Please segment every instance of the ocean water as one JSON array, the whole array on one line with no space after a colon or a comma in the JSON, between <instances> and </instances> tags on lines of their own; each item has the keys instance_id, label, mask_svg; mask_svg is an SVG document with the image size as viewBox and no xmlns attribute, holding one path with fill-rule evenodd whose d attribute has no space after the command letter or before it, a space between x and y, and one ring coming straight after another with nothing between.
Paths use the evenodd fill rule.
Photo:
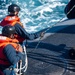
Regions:
<instances>
[{"instance_id":1,"label":"ocean water","mask_svg":"<svg viewBox=\"0 0 75 75\"><path fill-rule=\"evenodd\" d=\"M69 1L70 0L0 0L0 21L8 14L7 9L10 4L15 3L20 6L21 10L19 14L20 19L21 17L21 22L23 23L24 27L25 28L27 32L32 33L36 32L49 27L54 25L62 19L62 20L66 18L66 15L64 13L64 9L66 5Z\"/></svg>"}]
</instances>

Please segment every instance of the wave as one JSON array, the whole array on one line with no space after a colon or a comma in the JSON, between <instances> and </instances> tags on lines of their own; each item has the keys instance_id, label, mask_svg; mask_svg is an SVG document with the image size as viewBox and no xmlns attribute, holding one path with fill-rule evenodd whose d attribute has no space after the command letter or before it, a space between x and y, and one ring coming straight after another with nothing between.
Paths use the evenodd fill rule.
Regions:
<instances>
[{"instance_id":1,"label":"wave","mask_svg":"<svg viewBox=\"0 0 75 75\"><path fill-rule=\"evenodd\" d=\"M68 0L29 0L31 1L25 0L14 0L16 1L10 0L4 0L0 1L0 21L8 14L7 9L10 4L15 3L19 5L21 9L20 14L19 12L19 17L20 17L22 22L24 26L28 33L29 32L30 33L31 32L35 32L51 26L52 25L53 25L58 22L61 18L65 17L64 10L65 7L68 2Z\"/></svg>"}]
</instances>

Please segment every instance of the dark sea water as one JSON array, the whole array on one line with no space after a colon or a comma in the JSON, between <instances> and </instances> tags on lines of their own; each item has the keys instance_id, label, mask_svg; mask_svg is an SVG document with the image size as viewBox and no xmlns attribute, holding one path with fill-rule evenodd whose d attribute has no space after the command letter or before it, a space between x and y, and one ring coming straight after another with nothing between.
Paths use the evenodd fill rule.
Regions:
<instances>
[{"instance_id":1,"label":"dark sea water","mask_svg":"<svg viewBox=\"0 0 75 75\"><path fill-rule=\"evenodd\" d=\"M19 12L19 17L20 17L22 22L24 26L27 31L28 33L29 31L29 33L38 31L51 26L54 25L62 19L65 19L66 17L64 13L64 9L66 5L69 1L70 0L0 0L0 21L8 14L7 11L8 6L13 3L15 3L19 5L21 9L20 14Z\"/></svg>"}]
</instances>

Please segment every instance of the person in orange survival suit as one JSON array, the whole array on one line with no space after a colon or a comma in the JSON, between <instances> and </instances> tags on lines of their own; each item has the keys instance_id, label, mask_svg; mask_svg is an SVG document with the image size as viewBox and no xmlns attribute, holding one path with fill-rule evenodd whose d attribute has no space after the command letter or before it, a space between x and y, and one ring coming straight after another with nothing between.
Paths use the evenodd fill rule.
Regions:
<instances>
[{"instance_id":1,"label":"person in orange survival suit","mask_svg":"<svg viewBox=\"0 0 75 75\"><path fill-rule=\"evenodd\" d=\"M8 11L9 15L8 15L4 18L0 24L0 26L4 26L9 25L14 26L16 30L16 34L18 35L14 36L19 40L20 43L24 41L26 39L32 40L37 38L40 37L42 32L40 31L33 34L31 34L27 33L25 29L23 27L22 23L20 22L20 18L18 16L19 10L20 12L20 7L19 6L15 4L11 4L8 8Z\"/></svg>"},{"instance_id":2,"label":"person in orange survival suit","mask_svg":"<svg viewBox=\"0 0 75 75\"><path fill-rule=\"evenodd\" d=\"M14 26L4 26L2 30L2 35L0 35L0 75L12 75L12 70L14 75L16 75L13 66L18 63L16 63L23 59L23 55L22 52L23 52L22 47L20 45L18 45L18 41L17 40L14 40L15 27ZM13 41L14 40L14 41Z\"/></svg>"}]
</instances>

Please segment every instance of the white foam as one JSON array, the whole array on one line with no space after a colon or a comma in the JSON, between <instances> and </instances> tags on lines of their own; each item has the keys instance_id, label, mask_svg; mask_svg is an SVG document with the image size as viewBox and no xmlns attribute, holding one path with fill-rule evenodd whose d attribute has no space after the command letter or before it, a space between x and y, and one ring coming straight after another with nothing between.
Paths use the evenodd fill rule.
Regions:
<instances>
[{"instance_id":1,"label":"white foam","mask_svg":"<svg viewBox=\"0 0 75 75\"><path fill-rule=\"evenodd\" d=\"M19 15L24 26L28 32L33 32L34 30L34 32L39 30L40 29L47 27L48 27L53 24L59 21L62 16L59 16L59 14L60 14L59 12L60 10L57 12L58 11L54 12L54 8L55 10L59 10L55 7L57 7L61 8L65 6L66 4L62 2L64 1L60 0L39 0L40 4L41 2L42 4L36 7L35 6L35 2L38 2L34 0L30 0L28 3L28 0L23 1L25 0L20 1L22 0L14 0L16 1L11 0L13 1L8 4L6 4L5 9L0 9L0 22L2 18L3 20L4 15L8 14L7 13L7 9L8 5L9 5L13 2L17 2L15 3L18 4L21 8L21 10L20 15ZM27 25L28 22L29 24L29 22L33 24L33 26L31 25ZM46 13L50 12L49 13L49 14ZM62 9L61 11L63 11ZM57 13L58 13L59 13L58 15ZM60 13L62 14L64 13ZM28 5L29 4L31 5Z\"/></svg>"}]
</instances>

